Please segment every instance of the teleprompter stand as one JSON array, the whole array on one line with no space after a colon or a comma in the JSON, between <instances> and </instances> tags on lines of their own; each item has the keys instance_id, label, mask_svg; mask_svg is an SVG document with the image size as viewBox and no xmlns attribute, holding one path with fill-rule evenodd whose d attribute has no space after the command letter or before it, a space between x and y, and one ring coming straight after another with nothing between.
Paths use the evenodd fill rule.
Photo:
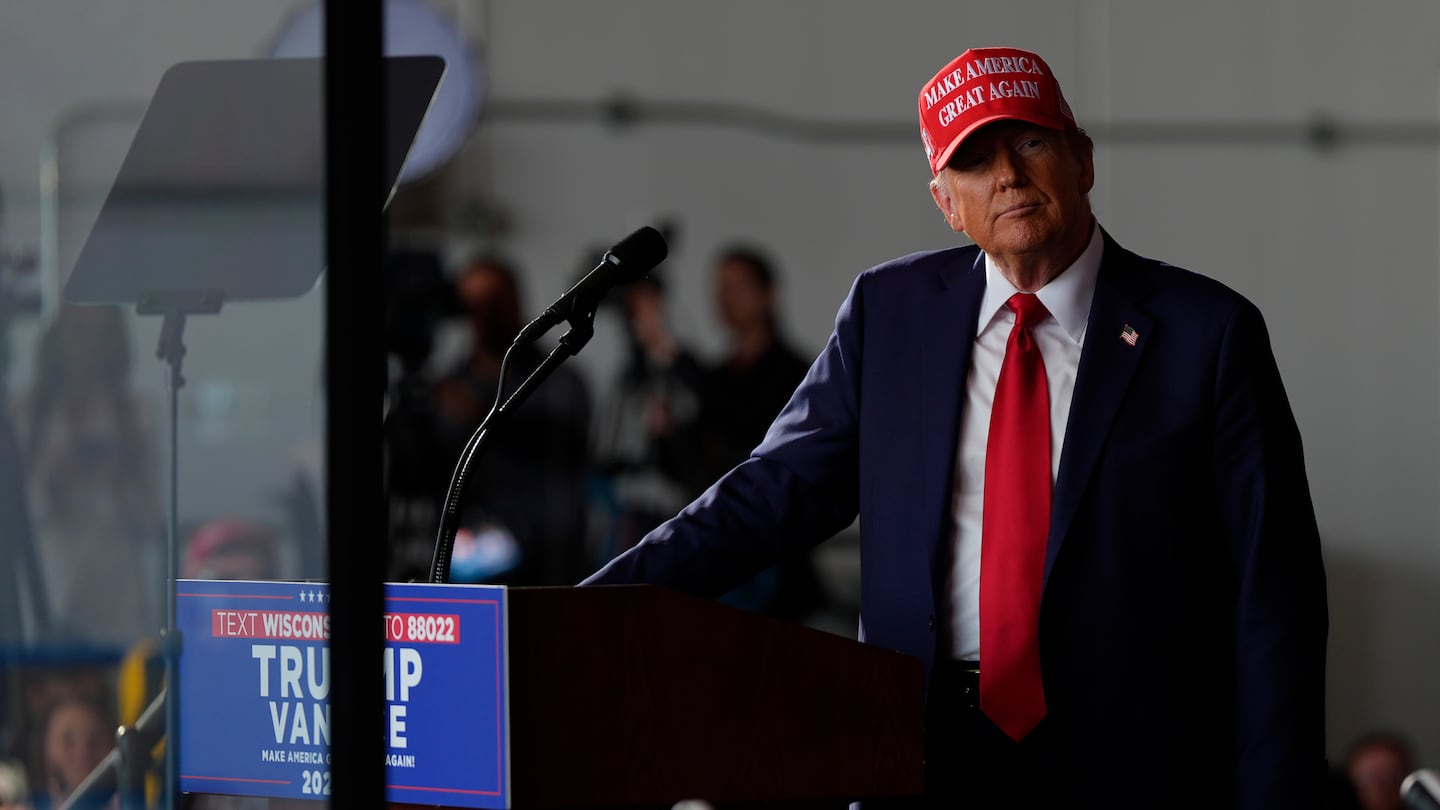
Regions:
<instances>
[{"instance_id":1,"label":"teleprompter stand","mask_svg":"<svg viewBox=\"0 0 1440 810\"><path fill-rule=\"evenodd\" d=\"M167 684L176 684L181 644L175 626L175 584L178 577L178 390L183 386L184 328L189 316L218 314L228 302L298 298L314 286L324 265L324 62L316 58L182 62L165 72L62 294L67 303L134 306L138 315L162 317L157 356L168 365L169 423L165 620L161 645ZM411 145L444 73L444 61L434 56L386 57L388 113L386 176L392 194ZM96 770L113 769L114 777L85 780L93 789L72 795L70 806L98 806L141 769L130 758L148 755L149 748L131 744L139 727L153 728L159 698L135 727L120 730L119 746ZM166 807L176 806L178 702L164 700ZM122 804L144 806L143 789L121 790Z\"/></svg>"}]
</instances>

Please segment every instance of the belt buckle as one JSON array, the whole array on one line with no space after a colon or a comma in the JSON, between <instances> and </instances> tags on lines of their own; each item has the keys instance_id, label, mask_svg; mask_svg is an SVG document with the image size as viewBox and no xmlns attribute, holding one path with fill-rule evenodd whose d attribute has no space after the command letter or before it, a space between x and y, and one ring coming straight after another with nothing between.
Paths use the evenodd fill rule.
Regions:
<instances>
[{"instance_id":1,"label":"belt buckle","mask_svg":"<svg viewBox=\"0 0 1440 810\"><path fill-rule=\"evenodd\" d=\"M961 670L961 690L967 704L971 709L979 709L979 667L968 667Z\"/></svg>"},{"instance_id":2,"label":"belt buckle","mask_svg":"<svg viewBox=\"0 0 1440 810\"><path fill-rule=\"evenodd\" d=\"M973 661L957 660L948 661L945 667L947 679L953 684L952 688L958 688L958 698L968 709L979 709L979 664Z\"/></svg>"}]
</instances>

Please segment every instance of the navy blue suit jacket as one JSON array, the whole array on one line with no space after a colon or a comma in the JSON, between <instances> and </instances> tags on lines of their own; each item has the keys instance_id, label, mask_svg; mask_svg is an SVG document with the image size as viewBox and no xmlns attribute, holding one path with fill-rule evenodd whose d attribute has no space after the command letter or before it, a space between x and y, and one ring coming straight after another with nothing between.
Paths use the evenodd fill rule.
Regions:
<instances>
[{"instance_id":1,"label":"navy blue suit jacket","mask_svg":"<svg viewBox=\"0 0 1440 810\"><path fill-rule=\"evenodd\" d=\"M1273 808L1314 806L1324 768L1323 672L1327 616L1324 574L1299 437L1259 311L1216 281L1126 251L1107 235L1055 485L1040 622L1041 656L1049 725L1063 755L1043 766L1080 805ZM982 254L974 246L907 256L861 273L838 313L834 333L754 455L587 583L651 582L705 595L721 594L785 552L816 544L860 519L862 565L861 639L933 662L948 563L946 532L969 358L985 283ZM1120 337L1127 324L1140 336L1133 347Z\"/></svg>"}]
</instances>

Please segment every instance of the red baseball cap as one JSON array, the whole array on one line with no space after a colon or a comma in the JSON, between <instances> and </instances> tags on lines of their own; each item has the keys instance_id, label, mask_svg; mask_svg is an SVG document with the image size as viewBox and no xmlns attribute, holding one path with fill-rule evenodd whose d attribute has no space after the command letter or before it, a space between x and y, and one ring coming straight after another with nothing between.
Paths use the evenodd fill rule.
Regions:
<instances>
[{"instance_id":1,"label":"red baseball cap","mask_svg":"<svg viewBox=\"0 0 1440 810\"><path fill-rule=\"evenodd\" d=\"M1015 119L1058 130L1078 130L1075 119L1049 66L1035 53L1008 47L968 49L948 64L923 86L918 101L921 136L933 174L938 175L963 140L979 128L994 121Z\"/></svg>"},{"instance_id":2,"label":"red baseball cap","mask_svg":"<svg viewBox=\"0 0 1440 810\"><path fill-rule=\"evenodd\" d=\"M180 569L182 578L217 578L204 573L207 565L215 556L225 553L248 552L273 560L276 551L277 540L273 532L265 527L240 518L223 517L210 520L198 527L190 536Z\"/></svg>"}]
</instances>

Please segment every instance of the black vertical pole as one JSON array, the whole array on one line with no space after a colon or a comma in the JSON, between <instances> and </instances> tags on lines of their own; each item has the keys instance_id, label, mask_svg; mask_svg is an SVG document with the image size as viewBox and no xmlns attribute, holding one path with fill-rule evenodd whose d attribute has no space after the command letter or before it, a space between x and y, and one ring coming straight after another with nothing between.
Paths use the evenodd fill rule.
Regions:
<instances>
[{"instance_id":1,"label":"black vertical pole","mask_svg":"<svg viewBox=\"0 0 1440 810\"><path fill-rule=\"evenodd\" d=\"M332 807L383 807L385 787L383 705L383 584L386 562L381 426L386 378L384 349L381 337L383 319L382 262L385 245L383 206L386 195L384 172L386 89L383 59L383 16L381 0L326 0L325 5L325 55L326 235L327 261L325 331L327 520L331 603Z\"/></svg>"}]
</instances>

